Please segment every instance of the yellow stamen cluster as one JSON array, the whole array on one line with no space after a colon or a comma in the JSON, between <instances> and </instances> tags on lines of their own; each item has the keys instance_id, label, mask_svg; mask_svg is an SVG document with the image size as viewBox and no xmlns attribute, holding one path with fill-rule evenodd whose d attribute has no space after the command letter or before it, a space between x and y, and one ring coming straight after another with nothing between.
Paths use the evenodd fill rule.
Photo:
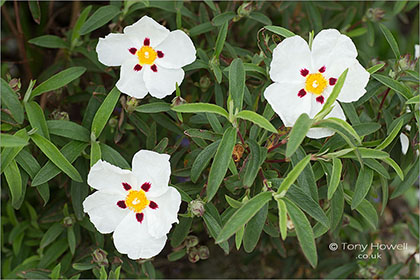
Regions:
<instances>
[{"instance_id":1,"label":"yellow stamen cluster","mask_svg":"<svg viewBox=\"0 0 420 280\"><path fill-rule=\"evenodd\" d=\"M149 64L147 65L152 65L157 57L157 53L152 47L148 46L142 46L140 50L137 51L137 55L139 60L139 64L142 65Z\"/></svg>"},{"instance_id":2,"label":"yellow stamen cluster","mask_svg":"<svg viewBox=\"0 0 420 280\"><path fill-rule=\"evenodd\" d=\"M322 74L318 73L312 73L314 74L309 74L307 78L306 77L305 88L306 91L316 95L321 95L327 86L327 81Z\"/></svg>"},{"instance_id":3,"label":"yellow stamen cluster","mask_svg":"<svg viewBox=\"0 0 420 280\"><path fill-rule=\"evenodd\" d=\"M135 190L131 190L127 195L125 201L127 207L131 210L137 213L143 212L141 211L148 206L150 202L147 198L145 192L142 190L137 191Z\"/></svg>"}]
</instances>

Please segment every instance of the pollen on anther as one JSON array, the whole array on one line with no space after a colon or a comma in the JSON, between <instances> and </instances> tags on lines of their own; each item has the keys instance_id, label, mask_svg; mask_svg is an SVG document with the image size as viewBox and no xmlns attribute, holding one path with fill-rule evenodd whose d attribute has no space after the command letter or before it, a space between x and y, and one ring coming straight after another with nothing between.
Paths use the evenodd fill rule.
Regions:
<instances>
[{"instance_id":1,"label":"pollen on anther","mask_svg":"<svg viewBox=\"0 0 420 280\"><path fill-rule=\"evenodd\" d=\"M323 65L321 68L320 67L318 71L321 73L324 73L326 69L325 65L324 67Z\"/></svg>"},{"instance_id":2,"label":"pollen on anther","mask_svg":"<svg viewBox=\"0 0 420 280\"><path fill-rule=\"evenodd\" d=\"M149 46L150 44L150 39L149 38L145 38L144 40L144 44L143 42L144 46Z\"/></svg>"},{"instance_id":3,"label":"pollen on anther","mask_svg":"<svg viewBox=\"0 0 420 280\"><path fill-rule=\"evenodd\" d=\"M151 185L149 182L145 182L147 183L143 183L141 187L142 190L146 192L150 189Z\"/></svg>"},{"instance_id":4,"label":"pollen on anther","mask_svg":"<svg viewBox=\"0 0 420 280\"><path fill-rule=\"evenodd\" d=\"M158 58L163 58L164 57L164 53L161 51L157 51L157 54Z\"/></svg>"},{"instance_id":5,"label":"pollen on anther","mask_svg":"<svg viewBox=\"0 0 420 280\"><path fill-rule=\"evenodd\" d=\"M324 98L321 94L321 96L318 96L316 99L316 101L320 103L321 104L325 103L324 102Z\"/></svg>"},{"instance_id":6,"label":"pollen on anther","mask_svg":"<svg viewBox=\"0 0 420 280\"><path fill-rule=\"evenodd\" d=\"M129 51L131 54L135 55L137 51L137 49L133 47L134 48L130 48Z\"/></svg>"},{"instance_id":7,"label":"pollen on anther","mask_svg":"<svg viewBox=\"0 0 420 280\"><path fill-rule=\"evenodd\" d=\"M135 72L136 71L140 71L142 68L142 66L138 64L137 63L134 67Z\"/></svg>"},{"instance_id":8,"label":"pollen on anther","mask_svg":"<svg viewBox=\"0 0 420 280\"><path fill-rule=\"evenodd\" d=\"M158 206L154 201L150 201L149 206L151 209L157 209L158 207Z\"/></svg>"},{"instance_id":9,"label":"pollen on anther","mask_svg":"<svg viewBox=\"0 0 420 280\"><path fill-rule=\"evenodd\" d=\"M119 208L125 209L127 207L125 201L123 200L121 200L117 202L117 206L121 207Z\"/></svg>"},{"instance_id":10,"label":"pollen on anther","mask_svg":"<svg viewBox=\"0 0 420 280\"><path fill-rule=\"evenodd\" d=\"M309 74L309 70L308 70L304 68L305 69L301 69L300 72L303 77L307 76Z\"/></svg>"},{"instance_id":11,"label":"pollen on anther","mask_svg":"<svg viewBox=\"0 0 420 280\"><path fill-rule=\"evenodd\" d=\"M298 92L298 96L301 98L305 96L306 95L306 91L303 89L302 89Z\"/></svg>"},{"instance_id":12,"label":"pollen on anther","mask_svg":"<svg viewBox=\"0 0 420 280\"><path fill-rule=\"evenodd\" d=\"M123 182L125 183L122 183L123 186L126 191L130 190L132 188L130 184Z\"/></svg>"},{"instance_id":13,"label":"pollen on anther","mask_svg":"<svg viewBox=\"0 0 420 280\"><path fill-rule=\"evenodd\" d=\"M137 213L136 216L137 221L141 223L142 223L142 222L144 218L144 214L142 213Z\"/></svg>"},{"instance_id":14,"label":"pollen on anther","mask_svg":"<svg viewBox=\"0 0 420 280\"><path fill-rule=\"evenodd\" d=\"M154 63L151 67L151 69L153 72L157 72L157 67Z\"/></svg>"},{"instance_id":15,"label":"pollen on anther","mask_svg":"<svg viewBox=\"0 0 420 280\"><path fill-rule=\"evenodd\" d=\"M329 83L331 86L336 84L337 79L335 78L330 78L329 81Z\"/></svg>"}]
</instances>

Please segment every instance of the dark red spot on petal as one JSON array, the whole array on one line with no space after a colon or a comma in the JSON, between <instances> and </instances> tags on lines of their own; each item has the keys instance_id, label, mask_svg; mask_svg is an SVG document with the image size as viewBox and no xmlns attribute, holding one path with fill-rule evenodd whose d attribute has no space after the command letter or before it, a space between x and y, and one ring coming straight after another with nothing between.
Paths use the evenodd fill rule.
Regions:
<instances>
[{"instance_id":1,"label":"dark red spot on petal","mask_svg":"<svg viewBox=\"0 0 420 280\"><path fill-rule=\"evenodd\" d=\"M147 183L142 184L141 189L146 192L150 189L151 185L149 182L145 182Z\"/></svg>"},{"instance_id":2,"label":"dark red spot on petal","mask_svg":"<svg viewBox=\"0 0 420 280\"><path fill-rule=\"evenodd\" d=\"M132 188L130 184L126 183L122 183L123 186L126 191L130 190Z\"/></svg>"},{"instance_id":3,"label":"dark red spot on petal","mask_svg":"<svg viewBox=\"0 0 420 280\"><path fill-rule=\"evenodd\" d=\"M129 51L131 54L135 55L137 51L137 49L135 48L130 48Z\"/></svg>"},{"instance_id":4,"label":"dark red spot on petal","mask_svg":"<svg viewBox=\"0 0 420 280\"><path fill-rule=\"evenodd\" d=\"M157 55L159 59L160 58L164 57L164 53L161 51L157 51Z\"/></svg>"},{"instance_id":5,"label":"dark red spot on petal","mask_svg":"<svg viewBox=\"0 0 420 280\"><path fill-rule=\"evenodd\" d=\"M316 99L316 101L320 103L321 104L325 103L324 102L324 98L321 94L321 96L318 96Z\"/></svg>"},{"instance_id":6,"label":"dark red spot on petal","mask_svg":"<svg viewBox=\"0 0 420 280\"><path fill-rule=\"evenodd\" d=\"M301 98L305 96L306 95L306 91L303 89L302 89L298 92L298 96Z\"/></svg>"},{"instance_id":7,"label":"dark red spot on petal","mask_svg":"<svg viewBox=\"0 0 420 280\"><path fill-rule=\"evenodd\" d=\"M142 213L137 213L136 216L137 221L141 223L142 223L142 222L144 218L144 214Z\"/></svg>"},{"instance_id":8,"label":"dark red spot on petal","mask_svg":"<svg viewBox=\"0 0 420 280\"><path fill-rule=\"evenodd\" d=\"M324 67L323 65L321 68L320 67L318 71L321 73L324 73L326 69L325 65Z\"/></svg>"},{"instance_id":9,"label":"dark red spot on petal","mask_svg":"<svg viewBox=\"0 0 420 280\"><path fill-rule=\"evenodd\" d=\"M329 80L329 84L332 86L336 84L337 79L335 78L330 78Z\"/></svg>"},{"instance_id":10,"label":"dark red spot on petal","mask_svg":"<svg viewBox=\"0 0 420 280\"><path fill-rule=\"evenodd\" d=\"M300 72L303 77L307 76L309 74L309 70L308 70L304 68L305 69L301 69Z\"/></svg>"},{"instance_id":11,"label":"dark red spot on petal","mask_svg":"<svg viewBox=\"0 0 420 280\"><path fill-rule=\"evenodd\" d=\"M117 202L117 206L121 207L119 208L125 209L127 207L125 201L123 200L121 200Z\"/></svg>"},{"instance_id":12,"label":"dark red spot on petal","mask_svg":"<svg viewBox=\"0 0 420 280\"><path fill-rule=\"evenodd\" d=\"M134 67L135 72L136 71L140 71L142 68L142 66L138 64L137 63Z\"/></svg>"},{"instance_id":13,"label":"dark red spot on petal","mask_svg":"<svg viewBox=\"0 0 420 280\"><path fill-rule=\"evenodd\" d=\"M150 39L149 38L145 38L144 40L144 44L143 42L144 46L149 46L150 44Z\"/></svg>"},{"instance_id":14,"label":"dark red spot on petal","mask_svg":"<svg viewBox=\"0 0 420 280\"><path fill-rule=\"evenodd\" d=\"M157 72L157 67L154 63L151 67L151 69L153 72Z\"/></svg>"},{"instance_id":15,"label":"dark red spot on petal","mask_svg":"<svg viewBox=\"0 0 420 280\"><path fill-rule=\"evenodd\" d=\"M149 206L149 207L153 209L157 209L158 207L158 206L154 201L150 201Z\"/></svg>"}]
</instances>

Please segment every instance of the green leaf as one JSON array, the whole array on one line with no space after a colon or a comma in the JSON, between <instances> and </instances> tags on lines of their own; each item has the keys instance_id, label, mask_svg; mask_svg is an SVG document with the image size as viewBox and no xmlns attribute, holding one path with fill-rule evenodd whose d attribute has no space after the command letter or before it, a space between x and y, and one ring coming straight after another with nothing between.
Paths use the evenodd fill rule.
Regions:
<instances>
[{"instance_id":1,"label":"green leaf","mask_svg":"<svg viewBox=\"0 0 420 280\"><path fill-rule=\"evenodd\" d=\"M402 117L394 127L388 135L381 144L380 144L375 148L378 150L382 150L388 146L394 139L399 133L404 123L404 119Z\"/></svg>"},{"instance_id":2,"label":"green leaf","mask_svg":"<svg viewBox=\"0 0 420 280\"><path fill-rule=\"evenodd\" d=\"M388 172L381 163L374 159L364 159L364 163L370 168L375 171L383 177L387 179L390 179L390 176Z\"/></svg>"},{"instance_id":3,"label":"green leaf","mask_svg":"<svg viewBox=\"0 0 420 280\"><path fill-rule=\"evenodd\" d=\"M370 75L371 73L371 75L375 73L381 69L385 66L385 63L381 63L377 64L367 69L367 73L368 71Z\"/></svg>"},{"instance_id":4,"label":"green leaf","mask_svg":"<svg viewBox=\"0 0 420 280\"><path fill-rule=\"evenodd\" d=\"M56 280L58 280L60 277L61 263L60 263L56 265L49 275L51 279Z\"/></svg>"},{"instance_id":5,"label":"green leaf","mask_svg":"<svg viewBox=\"0 0 420 280\"><path fill-rule=\"evenodd\" d=\"M224 44L227 36L228 30L228 26L229 22L228 21L224 21L226 22L220 27L217 39L215 45L214 57L218 58L221 53L223 49Z\"/></svg>"},{"instance_id":6,"label":"green leaf","mask_svg":"<svg viewBox=\"0 0 420 280\"><path fill-rule=\"evenodd\" d=\"M171 239L170 243L173 248L177 247L181 245L181 244L185 239L190 231L193 219L190 217L180 217L180 219L179 224L176 225L170 239Z\"/></svg>"},{"instance_id":7,"label":"green leaf","mask_svg":"<svg viewBox=\"0 0 420 280\"><path fill-rule=\"evenodd\" d=\"M117 151L111 147L105 144L101 143L100 142L101 158L104 160L123 169L131 169L131 167L123 156Z\"/></svg>"},{"instance_id":8,"label":"green leaf","mask_svg":"<svg viewBox=\"0 0 420 280\"><path fill-rule=\"evenodd\" d=\"M73 180L80 182L82 181L80 174L78 172L63 155L54 144L47 139L36 133L30 136L32 140L49 159L59 168Z\"/></svg>"},{"instance_id":9,"label":"green leaf","mask_svg":"<svg viewBox=\"0 0 420 280\"><path fill-rule=\"evenodd\" d=\"M264 13L254 11L250 13L248 17L251 19L252 19L266 25L271 25L272 23L272 22L269 17L264 14Z\"/></svg>"},{"instance_id":10,"label":"green leaf","mask_svg":"<svg viewBox=\"0 0 420 280\"><path fill-rule=\"evenodd\" d=\"M138 106L135 110L138 112L143 113L155 113L166 112L170 111L171 108L169 103L161 102L152 102L154 103L149 103Z\"/></svg>"},{"instance_id":11,"label":"green leaf","mask_svg":"<svg viewBox=\"0 0 420 280\"><path fill-rule=\"evenodd\" d=\"M1 152L1 162L0 166L1 170L1 173L3 173L5 169L12 161L16 156L22 150L24 146L19 146L17 147L5 147ZM22 138L29 141L29 137L25 129L21 129L14 134L14 136Z\"/></svg>"},{"instance_id":12,"label":"green leaf","mask_svg":"<svg viewBox=\"0 0 420 280\"><path fill-rule=\"evenodd\" d=\"M37 24L40 24L41 16L41 11L39 3L39 1L28 1L29 9L31 13L32 17Z\"/></svg>"},{"instance_id":13,"label":"green leaf","mask_svg":"<svg viewBox=\"0 0 420 280\"><path fill-rule=\"evenodd\" d=\"M282 199L278 198L276 198L278 208L279 222L279 226L282 239L283 240L285 240L287 236L287 208L285 203Z\"/></svg>"},{"instance_id":14,"label":"green leaf","mask_svg":"<svg viewBox=\"0 0 420 280\"><path fill-rule=\"evenodd\" d=\"M288 173L286 177L282 182L277 192L277 194L283 195L287 192L290 187L296 180L300 174L304 169L309 162L310 162L311 156L312 155L307 155L306 157L302 159L299 163L295 165L293 169Z\"/></svg>"},{"instance_id":15,"label":"green leaf","mask_svg":"<svg viewBox=\"0 0 420 280\"><path fill-rule=\"evenodd\" d=\"M109 94L108 94L103 102L97 111L92 122L92 125L91 130L94 136L97 138L99 137L102 131L105 127L119 99L120 95L120 94L119 90L115 87L114 87Z\"/></svg>"},{"instance_id":16,"label":"green leaf","mask_svg":"<svg viewBox=\"0 0 420 280\"><path fill-rule=\"evenodd\" d=\"M203 217L203 219L209 231L210 235L214 238L215 238L220 234L221 228L221 222L219 222L220 218L219 214L216 209L215 213L211 214L212 211L208 211L211 209L207 206L209 205L208 203L205 207L205 211ZM226 254L229 252L229 245L227 241L219 242L219 246L224 250Z\"/></svg>"},{"instance_id":17,"label":"green leaf","mask_svg":"<svg viewBox=\"0 0 420 280\"><path fill-rule=\"evenodd\" d=\"M328 183L328 200L331 200L340 182L342 169L342 164L340 159L338 158L333 158L333 165L331 177Z\"/></svg>"},{"instance_id":18,"label":"green leaf","mask_svg":"<svg viewBox=\"0 0 420 280\"><path fill-rule=\"evenodd\" d=\"M279 26L265 26L264 28L272 32L281 36L286 37L284 38L295 36L295 34L287 29Z\"/></svg>"},{"instance_id":19,"label":"green leaf","mask_svg":"<svg viewBox=\"0 0 420 280\"><path fill-rule=\"evenodd\" d=\"M22 193L22 183L21 174L15 160L12 160L10 164L5 168L4 173L10 192L11 195L12 205L14 208L18 208L18 205L20 201Z\"/></svg>"},{"instance_id":20,"label":"green leaf","mask_svg":"<svg viewBox=\"0 0 420 280\"><path fill-rule=\"evenodd\" d=\"M235 17L235 13L232 11L229 11L222 13L215 16L211 21L215 26L220 26L229 21Z\"/></svg>"},{"instance_id":21,"label":"green leaf","mask_svg":"<svg viewBox=\"0 0 420 280\"><path fill-rule=\"evenodd\" d=\"M407 100L411 98L412 96L411 90L406 85L387 76L379 74L374 74L371 76L384 85L392 89L398 93Z\"/></svg>"},{"instance_id":22,"label":"green leaf","mask_svg":"<svg viewBox=\"0 0 420 280\"><path fill-rule=\"evenodd\" d=\"M183 249L176 251L173 252L169 254L168 255L167 257L170 262L172 262L176 261L180 259L186 255L186 248L183 248Z\"/></svg>"},{"instance_id":23,"label":"green leaf","mask_svg":"<svg viewBox=\"0 0 420 280\"><path fill-rule=\"evenodd\" d=\"M70 250L71 254L74 255L76 247L76 238L73 226L67 228L67 237L68 243Z\"/></svg>"},{"instance_id":24,"label":"green leaf","mask_svg":"<svg viewBox=\"0 0 420 280\"><path fill-rule=\"evenodd\" d=\"M54 223L53 225L48 228L48 229L42 237L42 238L39 245L41 249L44 248L55 241L58 237L64 230L64 228L62 224L58 223Z\"/></svg>"},{"instance_id":25,"label":"green leaf","mask_svg":"<svg viewBox=\"0 0 420 280\"><path fill-rule=\"evenodd\" d=\"M350 147L353 147L359 144L361 144L361 140L359 136L356 132L353 127L350 126L346 121L336 118L330 118L322 120L315 124L315 127L322 127L330 129L336 132L348 143Z\"/></svg>"},{"instance_id":26,"label":"green leaf","mask_svg":"<svg viewBox=\"0 0 420 280\"><path fill-rule=\"evenodd\" d=\"M244 187L247 188L251 187L254 182L257 175L260 167L264 161L265 160L265 156L262 159L262 155L261 152L260 147L256 141L251 139L250 138L247 142L250 150L250 153L247 158L245 167L243 168L243 172L241 173L241 177L243 184ZM266 154L266 148L261 148L265 150L265 154Z\"/></svg>"},{"instance_id":27,"label":"green leaf","mask_svg":"<svg viewBox=\"0 0 420 280\"><path fill-rule=\"evenodd\" d=\"M22 106L20 102L17 94L13 91L9 85L5 80L1 78L1 100L5 107L9 109L11 113L13 118L20 124L22 124L24 119L24 112Z\"/></svg>"},{"instance_id":28,"label":"green leaf","mask_svg":"<svg viewBox=\"0 0 420 280\"><path fill-rule=\"evenodd\" d=\"M362 215L371 227L371 228L375 230L378 224L378 217L377 212L375 208L368 200L364 199L363 198L362 202L354 209ZM352 203L352 198L355 194L350 190L346 189L344 190L345 194L344 195L346 201L350 206Z\"/></svg>"},{"instance_id":29,"label":"green leaf","mask_svg":"<svg viewBox=\"0 0 420 280\"><path fill-rule=\"evenodd\" d=\"M72 67L58 73L51 77L47 80L39 85L33 90L31 94L31 98L33 98L43 93L55 90L64 86L68 84L74 80L78 78L86 71L86 67Z\"/></svg>"},{"instance_id":30,"label":"green leaf","mask_svg":"<svg viewBox=\"0 0 420 280\"><path fill-rule=\"evenodd\" d=\"M407 105L412 104L419 104L420 102L420 95L417 95L413 97L408 100L407 100L405 104Z\"/></svg>"},{"instance_id":31,"label":"green leaf","mask_svg":"<svg viewBox=\"0 0 420 280\"><path fill-rule=\"evenodd\" d=\"M389 154L383 151L361 147L360 146L357 150L362 158L366 158L383 159L389 157ZM356 155L355 151L353 151L341 156L343 158L357 158L357 153Z\"/></svg>"},{"instance_id":32,"label":"green leaf","mask_svg":"<svg viewBox=\"0 0 420 280\"><path fill-rule=\"evenodd\" d=\"M48 248L45 250L43 255L39 263L38 267L42 268L46 268L59 259L60 256L66 251L68 247L68 243L66 239L64 238L60 239L54 243Z\"/></svg>"},{"instance_id":33,"label":"green leaf","mask_svg":"<svg viewBox=\"0 0 420 280\"><path fill-rule=\"evenodd\" d=\"M420 166L419 168L419 159L417 156L417 160L415 163L404 177L404 181L401 182L394 190L391 196L391 200L405 193L409 188L413 186L418 179Z\"/></svg>"},{"instance_id":34,"label":"green leaf","mask_svg":"<svg viewBox=\"0 0 420 280\"><path fill-rule=\"evenodd\" d=\"M218 147L210 170L206 192L207 192L207 201L211 201L214 196L219 188L227 171L229 164L232 158L233 149L236 143L236 136L237 132L235 127L231 127L226 130L220 143Z\"/></svg>"},{"instance_id":35,"label":"green leaf","mask_svg":"<svg viewBox=\"0 0 420 280\"><path fill-rule=\"evenodd\" d=\"M184 104L176 106L173 106L171 109L176 112L185 113L212 113L220 115L226 118L227 119L229 119L229 115L227 111L223 108L219 106L213 104L207 103L193 103L189 104Z\"/></svg>"},{"instance_id":36,"label":"green leaf","mask_svg":"<svg viewBox=\"0 0 420 280\"><path fill-rule=\"evenodd\" d=\"M330 216L331 231L334 231L341 223L344 210L344 196L343 187L341 183L340 182L339 186L336 191L332 197L331 202L330 213L329 218Z\"/></svg>"},{"instance_id":37,"label":"green leaf","mask_svg":"<svg viewBox=\"0 0 420 280\"><path fill-rule=\"evenodd\" d=\"M87 6L80 14L72 30L71 40L71 44L73 48L76 45L77 41L80 36L80 30L84 24L89 14L92 7L91 5L89 6Z\"/></svg>"},{"instance_id":38,"label":"green leaf","mask_svg":"<svg viewBox=\"0 0 420 280\"><path fill-rule=\"evenodd\" d=\"M293 202L286 198L284 198L289 216L293 223L295 228L297 237L300 245L305 256L308 260L312 267L316 268L318 260L313 230L306 216Z\"/></svg>"},{"instance_id":39,"label":"green leaf","mask_svg":"<svg viewBox=\"0 0 420 280\"><path fill-rule=\"evenodd\" d=\"M225 198L227 202L231 207L236 209L241 207L242 206L242 202L239 201L232 198L227 195L225 195Z\"/></svg>"},{"instance_id":40,"label":"green leaf","mask_svg":"<svg viewBox=\"0 0 420 280\"><path fill-rule=\"evenodd\" d=\"M38 128L37 133L48 139L50 138L49 135L48 127L46 122L43 110L36 102L32 101L25 103L25 108L29 122L30 123L32 128Z\"/></svg>"},{"instance_id":41,"label":"green leaf","mask_svg":"<svg viewBox=\"0 0 420 280\"><path fill-rule=\"evenodd\" d=\"M384 24L380 23L379 22L379 26L386 39L395 55L396 59L399 59L401 55L400 54L399 48L397 42L391 32Z\"/></svg>"},{"instance_id":42,"label":"green leaf","mask_svg":"<svg viewBox=\"0 0 420 280\"><path fill-rule=\"evenodd\" d=\"M307 133L312 125L313 122L306 113L302 113L296 121L289 135L289 138L286 149L286 157L290 158L298 148L306 136Z\"/></svg>"},{"instance_id":43,"label":"green leaf","mask_svg":"<svg viewBox=\"0 0 420 280\"><path fill-rule=\"evenodd\" d=\"M404 266L404 263L397 263L391 265L386 268L383 275L383 279L395 279L395 278L400 271ZM396 2L396 4L398 3L402 3L400 2Z\"/></svg>"},{"instance_id":44,"label":"green leaf","mask_svg":"<svg viewBox=\"0 0 420 280\"><path fill-rule=\"evenodd\" d=\"M27 145L28 141L28 139L26 139L13 135L1 133L0 144L1 147L22 147Z\"/></svg>"},{"instance_id":45,"label":"green leaf","mask_svg":"<svg viewBox=\"0 0 420 280\"><path fill-rule=\"evenodd\" d=\"M234 112L242 110L245 86L245 72L243 63L240 58L236 58L231 62L229 69L229 93L233 101L234 105Z\"/></svg>"},{"instance_id":46,"label":"green leaf","mask_svg":"<svg viewBox=\"0 0 420 280\"><path fill-rule=\"evenodd\" d=\"M90 161L90 167L92 167L95 163L101 159L101 149L98 141L92 141L91 144Z\"/></svg>"},{"instance_id":47,"label":"green leaf","mask_svg":"<svg viewBox=\"0 0 420 280\"><path fill-rule=\"evenodd\" d=\"M34 45L46 48L68 48L68 46L66 42L61 38L57 36L53 35L44 35L29 40L28 43L34 44Z\"/></svg>"},{"instance_id":48,"label":"green leaf","mask_svg":"<svg viewBox=\"0 0 420 280\"><path fill-rule=\"evenodd\" d=\"M384 158L381 160L383 161L389 165L395 170L397 174L400 178L402 180L404 180L404 176L403 172L400 167L392 158L388 157Z\"/></svg>"},{"instance_id":49,"label":"green leaf","mask_svg":"<svg viewBox=\"0 0 420 280\"><path fill-rule=\"evenodd\" d=\"M245 252L249 253L253 251L255 248L260 238L265 222L267 218L268 210L268 204L266 203L249 221L246 226L245 229L243 237L243 244Z\"/></svg>"},{"instance_id":50,"label":"green leaf","mask_svg":"<svg viewBox=\"0 0 420 280\"><path fill-rule=\"evenodd\" d=\"M56 135L79 141L86 142L90 142L90 135L89 130L88 130L84 127L74 122L63 120L49 120L45 123L47 123L48 130L50 134Z\"/></svg>"},{"instance_id":51,"label":"green leaf","mask_svg":"<svg viewBox=\"0 0 420 280\"><path fill-rule=\"evenodd\" d=\"M221 141L217 141L213 143L204 148L198 155L194 161L192 166L191 169L191 181L195 183L196 183L199 177L205 168L206 168L210 161L213 157Z\"/></svg>"},{"instance_id":52,"label":"green leaf","mask_svg":"<svg viewBox=\"0 0 420 280\"><path fill-rule=\"evenodd\" d=\"M373 172L370 168L366 167L364 167L364 168L360 170L358 177L356 181L355 190L352 199L351 210L355 209L362 201L366 196L369 191L373 181Z\"/></svg>"},{"instance_id":53,"label":"green leaf","mask_svg":"<svg viewBox=\"0 0 420 280\"><path fill-rule=\"evenodd\" d=\"M298 176L296 184L307 194L312 197L315 201L318 201L319 199L318 191L318 187L316 183L315 176L312 167L313 166L309 163ZM301 145L290 159L293 167L294 167L308 154L306 154L304 149L303 149Z\"/></svg>"},{"instance_id":54,"label":"green leaf","mask_svg":"<svg viewBox=\"0 0 420 280\"><path fill-rule=\"evenodd\" d=\"M89 33L101 27L110 21L121 13L121 12L117 6L113 5L106 5L108 6L103 6L96 10L83 25L80 30L80 35L84 35Z\"/></svg>"},{"instance_id":55,"label":"green leaf","mask_svg":"<svg viewBox=\"0 0 420 280\"><path fill-rule=\"evenodd\" d=\"M277 131L275 127L264 117L255 112L247 110L243 110L236 114L235 117L238 118L250 121L259 126L273 133L277 134Z\"/></svg>"},{"instance_id":56,"label":"green leaf","mask_svg":"<svg viewBox=\"0 0 420 280\"><path fill-rule=\"evenodd\" d=\"M267 202L271 200L272 194L269 192L262 192L249 200L242 205L242 207L237 210L229 219L223 227L216 239L216 243L220 243L227 240L234 234L243 226L250 221L250 220Z\"/></svg>"}]
</instances>

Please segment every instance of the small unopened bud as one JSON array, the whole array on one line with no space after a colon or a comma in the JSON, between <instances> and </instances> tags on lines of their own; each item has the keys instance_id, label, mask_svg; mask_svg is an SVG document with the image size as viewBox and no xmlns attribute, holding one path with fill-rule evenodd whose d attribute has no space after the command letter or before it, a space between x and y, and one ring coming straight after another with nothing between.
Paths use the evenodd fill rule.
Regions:
<instances>
[{"instance_id":1,"label":"small unopened bud","mask_svg":"<svg viewBox=\"0 0 420 280\"><path fill-rule=\"evenodd\" d=\"M408 54L405 55L399 59L399 63L400 69L404 71L407 70L414 70L415 68L415 61L410 58L412 57Z\"/></svg>"},{"instance_id":2,"label":"small unopened bud","mask_svg":"<svg viewBox=\"0 0 420 280\"><path fill-rule=\"evenodd\" d=\"M74 223L74 219L72 217L68 216L63 219L63 223L65 227L71 227Z\"/></svg>"},{"instance_id":3,"label":"small unopened bud","mask_svg":"<svg viewBox=\"0 0 420 280\"><path fill-rule=\"evenodd\" d=\"M211 85L211 81L209 77L207 76L202 76L200 79L200 80L199 84L202 91L203 92L207 91L207 90L210 86Z\"/></svg>"},{"instance_id":4,"label":"small unopened bud","mask_svg":"<svg viewBox=\"0 0 420 280\"><path fill-rule=\"evenodd\" d=\"M126 102L126 110L129 114L130 113L134 112L139 103L139 100L133 97L129 98Z\"/></svg>"},{"instance_id":5,"label":"small unopened bud","mask_svg":"<svg viewBox=\"0 0 420 280\"><path fill-rule=\"evenodd\" d=\"M290 218L289 217L288 215L287 220L287 227L289 230L293 230L294 228L294 224Z\"/></svg>"},{"instance_id":6,"label":"small unopened bud","mask_svg":"<svg viewBox=\"0 0 420 280\"><path fill-rule=\"evenodd\" d=\"M10 79L9 86L15 91L19 91L21 88L21 83L20 79L14 78L11 81Z\"/></svg>"},{"instance_id":7,"label":"small unopened bud","mask_svg":"<svg viewBox=\"0 0 420 280\"><path fill-rule=\"evenodd\" d=\"M244 3L237 9L237 13L239 17L249 16L253 9L252 4L251 2L247 2L249 3Z\"/></svg>"},{"instance_id":8,"label":"small unopened bud","mask_svg":"<svg viewBox=\"0 0 420 280\"><path fill-rule=\"evenodd\" d=\"M186 100L179 96L175 96L177 97L173 98L172 102L172 106L176 106L181 105L186 103Z\"/></svg>"},{"instance_id":9,"label":"small unopened bud","mask_svg":"<svg viewBox=\"0 0 420 280\"><path fill-rule=\"evenodd\" d=\"M55 120L67 120L68 122L69 118L69 114L68 113L64 111L54 110L51 114L52 118Z\"/></svg>"},{"instance_id":10,"label":"small unopened bud","mask_svg":"<svg viewBox=\"0 0 420 280\"><path fill-rule=\"evenodd\" d=\"M111 128L116 128L118 125L118 120L115 118L111 118L108 123Z\"/></svg>"},{"instance_id":11,"label":"small unopened bud","mask_svg":"<svg viewBox=\"0 0 420 280\"><path fill-rule=\"evenodd\" d=\"M385 14L385 10L384 10L380 8L369 8L366 12L366 17L371 21L376 22L380 21L384 18Z\"/></svg>"},{"instance_id":12,"label":"small unopened bud","mask_svg":"<svg viewBox=\"0 0 420 280\"><path fill-rule=\"evenodd\" d=\"M204 207L204 203L202 200L198 199L194 200L193 200L188 204L189 209L194 216L201 217L203 216L205 211Z\"/></svg>"},{"instance_id":13,"label":"small unopened bud","mask_svg":"<svg viewBox=\"0 0 420 280\"><path fill-rule=\"evenodd\" d=\"M199 241L198 237L191 235L189 236L187 236L185 240L185 245L187 248L191 248L197 245L198 245Z\"/></svg>"},{"instance_id":14,"label":"small unopened bud","mask_svg":"<svg viewBox=\"0 0 420 280\"><path fill-rule=\"evenodd\" d=\"M200 256L198 250L195 248L191 248L191 249L188 254L188 259L191 263L195 263L199 261L200 260Z\"/></svg>"},{"instance_id":15,"label":"small unopened bud","mask_svg":"<svg viewBox=\"0 0 420 280\"><path fill-rule=\"evenodd\" d=\"M198 249L198 251L200 259L204 260L209 258L210 252L209 253L209 248L206 246L199 246Z\"/></svg>"},{"instance_id":16,"label":"small unopened bud","mask_svg":"<svg viewBox=\"0 0 420 280\"><path fill-rule=\"evenodd\" d=\"M107 252L99 248L98 248L92 254L91 253L93 262L98 264L101 266L103 266L108 265Z\"/></svg>"}]
</instances>

